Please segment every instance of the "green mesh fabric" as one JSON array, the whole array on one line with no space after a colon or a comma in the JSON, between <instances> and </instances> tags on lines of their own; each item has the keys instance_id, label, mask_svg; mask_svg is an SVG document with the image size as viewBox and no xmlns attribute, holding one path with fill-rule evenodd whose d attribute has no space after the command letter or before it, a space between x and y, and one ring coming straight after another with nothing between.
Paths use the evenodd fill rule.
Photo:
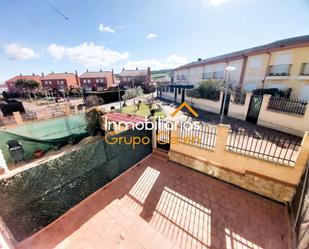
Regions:
<instances>
[{"instance_id":1,"label":"green mesh fabric","mask_svg":"<svg viewBox=\"0 0 309 249\"><path fill-rule=\"evenodd\" d=\"M151 143L147 145L138 145L134 150L131 145L119 144L111 145L106 143L102 140L85 146L78 150L73 151L53 160L48 161L38 166L26 170L6 179L0 180L0 215L6 223L16 240L20 241L32 234L56 219L82 200L128 169L151 152ZM127 131L115 136L146 136L150 137L151 133L144 131Z\"/></svg>"},{"instance_id":2,"label":"green mesh fabric","mask_svg":"<svg viewBox=\"0 0 309 249\"><path fill-rule=\"evenodd\" d=\"M21 142L25 151L25 155L26 159L31 159L35 150L40 149L44 151L48 151L58 145L63 144L67 142L70 137L76 140L79 140L83 138L87 135L85 119L83 114L73 116L68 116L45 121L41 121L12 128L5 130L5 132L0 132L0 149L2 150L5 160L9 163L13 161L9 154L8 149L6 144L8 140L16 139Z\"/></svg>"}]
</instances>

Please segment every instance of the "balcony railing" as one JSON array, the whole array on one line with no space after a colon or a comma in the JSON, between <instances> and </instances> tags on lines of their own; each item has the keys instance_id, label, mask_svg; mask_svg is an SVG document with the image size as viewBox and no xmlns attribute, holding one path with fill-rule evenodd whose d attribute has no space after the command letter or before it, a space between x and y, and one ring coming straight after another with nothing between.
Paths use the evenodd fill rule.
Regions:
<instances>
[{"instance_id":1,"label":"balcony railing","mask_svg":"<svg viewBox=\"0 0 309 249\"><path fill-rule=\"evenodd\" d=\"M288 76L290 73L290 71L292 64L281 64L279 65L275 65L269 66L268 71L268 76Z\"/></svg>"},{"instance_id":2,"label":"balcony railing","mask_svg":"<svg viewBox=\"0 0 309 249\"><path fill-rule=\"evenodd\" d=\"M309 76L309 63L303 63L302 69L300 75L305 76Z\"/></svg>"},{"instance_id":3,"label":"balcony railing","mask_svg":"<svg viewBox=\"0 0 309 249\"><path fill-rule=\"evenodd\" d=\"M203 73L202 78L203 79L211 79L213 74L214 73L206 72L208 73Z\"/></svg>"},{"instance_id":4,"label":"balcony railing","mask_svg":"<svg viewBox=\"0 0 309 249\"><path fill-rule=\"evenodd\" d=\"M177 75L176 79L179 80L187 80L187 76L185 75Z\"/></svg>"},{"instance_id":5,"label":"balcony railing","mask_svg":"<svg viewBox=\"0 0 309 249\"><path fill-rule=\"evenodd\" d=\"M217 71L219 72L214 72L213 75L213 79L223 79L224 75L224 71Z\"/></svg>"}]
</instances>

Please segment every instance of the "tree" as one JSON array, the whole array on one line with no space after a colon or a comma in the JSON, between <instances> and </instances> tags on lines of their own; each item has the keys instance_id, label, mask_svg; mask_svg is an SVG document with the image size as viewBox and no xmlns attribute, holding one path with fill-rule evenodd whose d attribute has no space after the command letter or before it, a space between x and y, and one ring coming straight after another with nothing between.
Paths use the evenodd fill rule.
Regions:
<instances>
[{"instance_id":1,"label":"tree","mask_svg":"<svg viewBox=\"0 0 309 249\"><path fill-rule=\"evenodd\" d=\"M128 100L134 98L134 103L137 107L138 103L135 103L135 98L139 96L142 96L143 95L143 91L141 87L137 87L139 88L131 88L126 90L124 96L123 94L122 98L124 101L125 106L126 104L126 100Z\"/></svg>"},{"instance_id":2,"label":"tree","mask_svg":"<svg viewBox=\"0 0 309 249\"><path fill-rule=\"evenodd\" d=\"M35 89L39 87L39 83L38 82L34 80L19 79L15 81L15 87L19 89L21 91L19 92L26 90L28 92L29 96L30 100L31 99L31 95L30 92Z\"/></svg>"},{"instance_id":3,"label":"tree","mask_svg":"<svg viewBox=\"0 0 309 249\"><path fill-rule=\"evenodd\" d=\"M95 95L90 95L92 96L88 96L86 99L86 103L87 107L91 107L98 106L104 104L104 100L101 98Z\"/></svg>"}]
</instances>

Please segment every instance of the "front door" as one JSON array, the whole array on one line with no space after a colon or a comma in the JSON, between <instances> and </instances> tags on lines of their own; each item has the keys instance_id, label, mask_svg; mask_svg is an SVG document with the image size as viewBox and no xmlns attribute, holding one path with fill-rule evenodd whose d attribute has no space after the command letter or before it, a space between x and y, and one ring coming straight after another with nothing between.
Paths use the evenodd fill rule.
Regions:
<instances>
[{"instance_id":1,"label":"front door","mask_svg":"<svg viewBox=\"0 0 309 249\"><path fill-rule=\"evenodd\" d=\"M157 136L157 148L159 148L168 151L170 150L170 146L171 130L171 124L172 123L161 120L159 121L158 119L157 124L156 134Z\"/></svg>"},{"instance_id":2,"label":"front door","mask_svg":"<svg viewBox=\"0 0 309 249\"><path fill-rule=\"evenodd\" d=\"M182 89L182 98L181 103L185 102L185 89Z\"/></svg>"},{"instance_id":3,"label":"front door","mask_svg":"<svg viewBox=\"0 0 309 249\"><path fill-rule=\"evenodd\" d=\"M228 94L226 96L226 102L224 107L223 108L224 100L224 95L223 97L221 107L220 113L222 113L222 108L224 111L224 115L227 115L228 113L229 106L230 100L230 96L232 95Z\"/></svg>"},{"instance_id":4,"label":"front door","mask_svg":"<svg viewBox=\"0 0 309 249\"><path fill-rule=\"evenodd\" d=\"M174 102L178 101L177 100L177 88L174 88Z\"/></svg>"},{"instance_id":5,"label":"front door","mask_svg":"<svg viewBox=\"0 0 309 249\"><path fill-rule=\"evenodd\" d=\"M251 122L252 123L257 124L258 118L260 111L261 106L262 104L263 96L259 95L252 95L251 98L247 114L246 119L247 122Z\"/></svg>"}]
</instances>

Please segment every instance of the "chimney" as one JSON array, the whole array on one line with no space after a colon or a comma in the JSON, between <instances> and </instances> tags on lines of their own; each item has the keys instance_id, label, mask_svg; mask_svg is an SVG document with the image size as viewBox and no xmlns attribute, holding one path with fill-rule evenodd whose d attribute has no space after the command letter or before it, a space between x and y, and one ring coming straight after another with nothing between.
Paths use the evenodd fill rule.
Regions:
<instances>
[{"instance_id":1,"label":"chimney","mask_svg":"<svg viewBox=\"0 0 309 249\"><path fill-rule=\"evenodd\" d=\"M138 67L136 67L136 70L138 70Z\"/></svg>"},{"instance_id":2,"label":"chimney","mask_svg":"<svg viewBox=\"0 0 309 249\"><path fill-rule=\"evenodd\" d=\"M54 74L53 70L52 72L51 70L51 74Z\"/></svg>"},{"instance_id":3,"label":"chimney","mask_svg":"<svg viewBox=\"0 0 309 249\"><path fill-rule=\"evenodd\" d=\"M102 72L102 69L100 69L100 72Z\"/></svg>"},{"instance_id":4,"label":"chimney","mask_svg":"<svg viewBox=\"0 0 309 249\"><path fill-rule=\"evenodd\" d=\"M21 72L20 75L21 76L22 76Z\"/></svg>"},{"instance_id":5,"label":"chimney","mask_svg":"<svg viewBox=\"0 0 309 249\"><path fill-rule=\"evenodd\" d=\"M123 66L122 71L124 71L125 70Z\"/></svg>"},{"instance_id":6,"label":"chimney","mask_svg":"<svg viewBox=\"0 0 309 249\"><path fill-rule=\"evenodd\" d=\"M65 74L67 74L67 71L65 71Z\"/></svg>"},{"instance_id":7,"label":"chimney","mask_svg":"<svg viewBox=\"0 0 309 249\"><path fill-rule=\"evenodd\" d=\"M88 69L85 71L88 72Z\"/></svg>"},{"instance_id":8,"label":"chimney","mask_svg":"<svg viewBox=\"0 0 309 249\"><path fill-rule=\"evenodd\" d=\"M113 86L115 83L114 74L114 70L112 68L111 70L112 76L112 80Z\"/></svg>"},{"instance_id":9,"label":"chimney","mask_svg":"<svg viewBox=\"0 0 309 249\"><path fill-rule=\"evenodd\" d=\"M198 58L197 62L198 60L198 62L202 61L202 58Z\"/></svg>"},{"instance_id":10,"label":"chimney","mask_svg":"<svg viewBox=\"0 0 309 249\"><path fill-rule=\"evenodd\" d=\"M35 73L32 73L32 76L35 76Z\"/></svg>"},{"instance_id":11,"label":"chimney","mask_svg":"<svg viewBox=\"0 0 309 249\"><path fill-rule=\"evenodd\" d=\"M75 70L75 75L76 81L78 86L80 86L80 83L77 70Z\"/></svg>"},{"instance_id":12,"label":"chimney","mask_svg":"<svg viewBox=\"0 0 309 249\"><path fill-rule=\"evenodd\" d=\"M44 77L44 73L43 72L41 73L42 77Z\"/></svg>"}]
</instances>

